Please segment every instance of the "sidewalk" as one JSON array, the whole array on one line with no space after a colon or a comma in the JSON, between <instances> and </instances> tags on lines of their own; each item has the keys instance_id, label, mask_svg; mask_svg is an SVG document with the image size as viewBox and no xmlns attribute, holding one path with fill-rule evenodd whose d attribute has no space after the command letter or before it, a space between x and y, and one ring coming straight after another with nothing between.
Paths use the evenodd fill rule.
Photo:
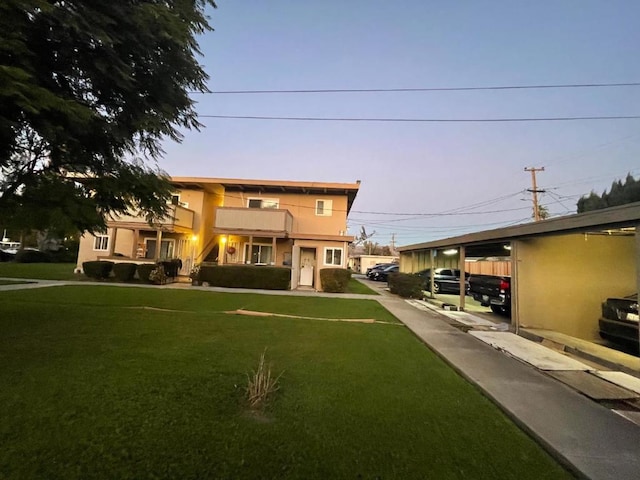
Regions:
<instances>
[{"instance_id":1,"label":"sidewalk","mask_svg":"<svg viewBox=\"0 0 640 480\"><path fill-rule=\"evenodd\" d=\"M318 296L366 299L375 299L400 320L423 342L464 377L476 385L502 409L510 418L539 442L570 470L580 477L595 480L640 479L640 427L541 371L493 347L447 322L444 316L429 309L419 309L402 299L380 289L381 295L327 294L310 291L289 292L242 289L242 293L253 293L277 295ZM30 283L0 286L0 290L11 290L59 285L92 285L92 282L79 282L24 280ZM198 287L178 283L161 286L134 285L140 288L185 288L238 293L237 289ZM131 287L131 284L99 284L113 286Z\"/></svg>"},{"instance_id":2,"label":"sidewalk","mask_svg":"<svg viewBox=\"0 0 640 480\"><path fill-rule=\"evenodd\" d=\"M540 442L571 470L580 476L595 480L640 479L640 427L563 384L528 365L497 350L447 323L436 313L418 310L404 300L384 295L379 302L410 328L412 332L462 375L480 388L491 398L519 425Z\"/></svg>"}]
</instances>

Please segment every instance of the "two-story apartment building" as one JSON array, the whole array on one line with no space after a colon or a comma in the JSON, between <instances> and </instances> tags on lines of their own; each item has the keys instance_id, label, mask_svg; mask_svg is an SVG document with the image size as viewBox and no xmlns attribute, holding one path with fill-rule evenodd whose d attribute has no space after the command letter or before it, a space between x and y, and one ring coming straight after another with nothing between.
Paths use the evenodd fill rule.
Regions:
<instances>
[{"instance_id":1,"label":"two-story apartment building","mask_svg":"<svg viewBox=\"0 0 640 480\"><path fill-rule=\"evenodd\" d=\"M108 231L102 235L85 234L81 239L77 267L82 269L82 263L89 260L104 259L115 261L152 262L169 258L180 258L183 266L181 273L188 274L193 266L200 263L273 265L291 267L291 288L310 287L320 290L319 271L324 268L337 267L347 268L347 247L354 237L347 235L347 217L359 189L360 183L338 183L175 177L171 180L176 189L169 215L157 225L150 226L143 217L134 214L112 218L108 223Z\"/></svg>"}]
</instances>

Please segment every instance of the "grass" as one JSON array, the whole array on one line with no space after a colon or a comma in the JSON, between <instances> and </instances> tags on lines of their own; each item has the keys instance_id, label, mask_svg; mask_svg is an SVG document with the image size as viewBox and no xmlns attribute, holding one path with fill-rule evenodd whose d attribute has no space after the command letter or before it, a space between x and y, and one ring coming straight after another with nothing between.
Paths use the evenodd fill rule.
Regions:
<instances>
[{"instance_id":1,"label":"grass","mask_svg":"<svg viewBox=\"0 0 640 480\"><path fill-rule=\"evenodd\" d=\"M0 280L0 285L12 285L29 283L30 282L15 280Z\"/></svg>"},{"instance_id":2,"label":"grass","mask_svg":"<svg viewBox=\"0 0 640 480\"><path fill-rule=\"evenodd\" d=\"M261 356L256 370L252 371L251 375L247 374L247 398L250 408L257 409L261 409L265 407L268 400L272 398L274 393L279 389L278 381L282 373L276 377L271 373L271 365L266 363L265 357L266 355L266 347Z\"/></svg>"},{"instance_id":3,"label":"grass","mask_svg":"<svg viewBox=\"0 0 640 480\"><path fill-rule=\"evenodd\" d=\"M332 322L273 317L246 317L221 313L239 308L311 317L395 319L375 301L95 286L69 286L26 291L0 291L0 444L0 479L201 478L309 478L560 479L571 477L474 387L449 368L402 325ZM246 374L266 347L273 372L284 372L267 409L258 416L250 410L245 397Z\"/></svg>"},{"instance_id":4,"label":"grass","mask_svg":"<svg viewBox=\"0 0 640 480\"><path fill-rule=\"evenodd\" d=\"M51 280L82 280L87 278L84 275L74 274L75 263L26 263L2 262L0 265L0 277L19 278L25 278Z\"/></svg>"},{"instance_id":5,"label":"grass","mask_svg":"<svg viewBox=\"0 0 640 480\"><path fill-rule=\"evenodd\" d=\"M347 287L347 293L362 294L379 295L379 294L366 285L353 278L351 278Z\"/></svg>"}]
</instances>

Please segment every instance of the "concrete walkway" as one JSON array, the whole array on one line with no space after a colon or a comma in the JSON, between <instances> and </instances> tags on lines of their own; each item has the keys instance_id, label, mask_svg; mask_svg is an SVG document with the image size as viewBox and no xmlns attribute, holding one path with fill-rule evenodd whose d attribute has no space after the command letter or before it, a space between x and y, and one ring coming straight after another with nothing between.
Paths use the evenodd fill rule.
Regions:
<instances>
[{"instance_id":1,"label":"concrete walkway","mask_svg":"<svg viewBox=\"0 0 640 480\"><path fill-rule=\"evenodd\" d=\"M385 295L379 302L410 328L412 332L462 375L482 389L485 394L491 398L520 426L543 444L550 452L570 469L580 476L596 480L640 479L640 427L565 385L530 366L499 351L443 321L438 314L418 310L403 300Z\"/></svg>"},{"instance_id":2,"label":"concrete walkway","mask_svg":"<svg viewBox=\"0 0 640 480\"><path fill-rule=\"evenodd\" d=\"M316 296L346 298L375 299L400 320L421 340L464 377L476 385L524 430L536 439L563 464L580 477L596 480L624 480L640 479L640 427L635 424L533 367L492 347L449 323L438 313L428 309L419 309L407 302L380 289L381 295L326 294L309 291L283 292L279 291L245 290L240 292L279 295ZM36 283L0 285L0 291L59 285L90 285L90 282L65 282L26 280ZM145 288L183 288L240 293L237 289L223 289L207 287L192 287L187 284L176 283L159 287L136 285ZM101 285L132 287L130 284L110 284Z\"/></svg>"}]
</instances>

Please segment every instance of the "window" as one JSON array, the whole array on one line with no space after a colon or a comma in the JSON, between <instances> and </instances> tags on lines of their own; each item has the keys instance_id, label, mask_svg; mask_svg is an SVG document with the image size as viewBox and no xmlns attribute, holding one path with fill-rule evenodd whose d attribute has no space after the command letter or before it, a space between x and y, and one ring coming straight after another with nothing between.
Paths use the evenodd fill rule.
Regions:
<instances>
[{"instance_id":1,"label":"window","mask_svg":"<svg viewBox=\"0 0 640 480\"><path fill-rule=\"evenodd\" d=\"M244 257L246 262L253 264L270 264L272 261L272 246L263 244L253 244L251 254L249 257L249 245L247 242L244 247Z\"/></svg>"},{"instance_id":2,"label":"window","mask_svg":"<svg viewBox=\"0 0 640 480\"><path fill-rule=\"evenodd\" d=\"M166 259L174 257L175 241L172 239L162 239L161 242L160 251L158 257L160 259ZM157 240L155 239L145 239L146 250L146 254L145 258L156 258Z\"/></svg>"},{"instance_id":3,"label":"window","mask_svg":"<svg viewBox=\"0 0 640 480\"><path fill-rule=\"evenodd\" d=\"M96 235L94 239L94 250L97 251L108 251L109 243L109 236L107 235Z\"/></svg>"},{"instance_id":4,"label":"window","mask_svg":"<svg viewBox=\"0 0 640 480\"><path fill-rule=\"evenodd\" d=\"M325 248L325 265L342 266L342 248Z\"/></svg>"},{"instance_id":5,"label":"window","mask_svg":"<svg viewBox=\"0 0 640 480\"><path fill-rule=\"evenodd\" d=\"M271 198L250 198L248 201L248 208L263 208L279 209L279 200Z\"/></svg>"},{"instance_id":6,"label":"window","mask_svg":"<svg viewBox=\"0 0 640 480\"><path fill-rule=\"evenodd\" d=\"M316 200L316 216L331 216L332 214L332 200Z\"/></svg>"},{"instance_id":7,"label":"window","mask_svg":"<svg viewBox=\"0 0 640 480\"><path fill-rule=\"evenodd\" d=\"M173 205L182 206L180 207L188 208L188 203L180 201L180 195L178 194L173 194L171 197L170 204Z\"/></svg>"}]
</instances>

